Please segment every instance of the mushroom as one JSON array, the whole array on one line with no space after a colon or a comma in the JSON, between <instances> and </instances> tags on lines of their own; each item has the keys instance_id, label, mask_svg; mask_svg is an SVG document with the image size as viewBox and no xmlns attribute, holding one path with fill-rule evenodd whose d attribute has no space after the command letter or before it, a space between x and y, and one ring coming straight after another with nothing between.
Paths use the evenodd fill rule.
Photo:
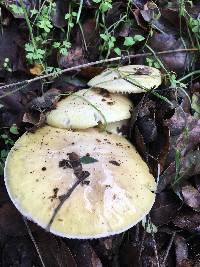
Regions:
<instances>
[{"instance_id":1,"label":"mushroom","mask_svg":"<svg viewBox=\"0 0 200 267\"><path fill-rule=\"evenodd\" d=\"M88 82L88 85L92 87L102 88L107 90L112 93L139 93L146 92L154 88L157 88L161 83L161 74L159 70L155 68L141 65L127 65L119 68L107 69L100 74L96 76Z\"/></svg>"},{"instance_id":2,"label":"mushroom","mask_svg":"<svg viewBox=\"0 0 200 267\"><path fill-rule=\"evenodd\" d=\"M58 101L57 108L47 113L47 124L51 126L59 128L74 129L84 129L96 126L101 123L105 124L106 123L114 122L126 119L129 119L131 115L132 105L131 101L126 97L119 94L111 94L105 90L99 89L85 89L78 92L67 97L59 102Z\"/></svg>"},{"instance_id":3,"label":"mushroom","mask_svg":"<svg viewBox=\"0 0 200 267\"><path fill-rule=\"evenodd\" d=\"M124 120L118 121L117 122L109 123L106 125L106 131L110 133L117 134L118 134L124 137L127 137L129 128L129 124L130 120L128 119ZM101 129L103 128L103 125L99 125L101 126L97 126Z\"/></svg>"},{"instance_id":4,"label":"mushroom","mask_svg":"<svg viewBox=\"0 0 200 267\"><path fill-rule=\"evenodd\" d=\"M123 232L133 226L149 213L155 199L154 191L156 186L153 176L150 174L147 166L135 149L126 139L118 135L104 132L99 132L95 129L90 129L82 131L60 129L49 126L45 126L32 133L25 133L18 140L10 151L5 164L5 181L8 193L13 202L19 211L29 219L35 222L45 229L55 234L63 237L84 239L87 238L99 238Z\"/></svg>"}]
</instances>

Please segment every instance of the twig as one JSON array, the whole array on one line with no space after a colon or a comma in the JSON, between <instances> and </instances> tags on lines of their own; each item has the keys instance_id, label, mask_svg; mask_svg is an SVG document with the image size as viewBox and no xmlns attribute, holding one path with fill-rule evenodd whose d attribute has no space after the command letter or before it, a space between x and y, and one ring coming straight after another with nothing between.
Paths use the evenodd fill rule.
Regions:
<instances>
[{"instance_id":1,"label":"twig","mask_svg":"<svg viewBox=\"0 0 200 267\"><path fill-rule=\"evenodd\" d=\"M87 171L83 171L82 166L82 164L79 157L76 153L72 152L73 153L69 153L69 160L67 161L69 165L73 170L74 174L75 175L77 179L73 185L69 188L65 194L59 196L60 203L58 205L54 210L49 222L46 228L47 231L50 231L51 226L57 214L65 202L71 195L77 187L78 186L81 184L83 185L83 181L88 177L90 176L90 173Z\"/></svg>"},{"instance_id":2,"label":"twig","mask_svg":"<svg viewBox=\"0 0 200 267\"><path fill-rule=\"evenodd\" d=\"M27 230L32 242L33 242L34 245L37 252L39 258L43 267L45 267L45 265L41 255L39 249L35 240L33 236L29 226L25 217L22 217L25 224Z\"/></svg>"},{"instance_id":3,"label":"twig","mask_svg":"<svg viewBox=\"0 0 200 267\"><path fill-rule=\"evenodd\" d=\"M142 239L139 252L139 260L138 261L140 262L143 250L144 250L144 242L146 234L146 231L144 230L142 235Z\"/></svg>"},{"instance_id":4,"label":"twig","mask_svg":"<svg viewBox=\"0 0 200 267\"><path fill-rule=\"evenodd\" d=\"M173 243L176 233L175 231L172 236L168 246L166 252L162 265L162 267L165 267L165 264L169 254L169 252Z\"/></svg>"},{"instance_id":5,"label":"twig","mask_svg":"<svg viewBox=\"0 0 200 267\"><path fill-rule=\"evenodd\" d=\"M86 68L92 66L98 65L100 64L112 62L126 59L130 59L134 58L150 56L154 54L152 53L143 53L139 54L123 56L115 57L116 58L105 59L76 66L75 66L56 72L39 76L31 79L18 82L9 84L8 85L0 86L0 91L6 89L11 88L9 87L19 86L23 84L28 84L44 79L49 78L57 74L58 75L75 70L81 69L82 68ZM199 51L197 48L189 48L187 49L183 49L171 50L163 51L155 53L155 55L164 55L174 53L194 52ZM5 96L0 96L0 99L4 97ZM11 90L10 94L14 93Z\"/></svg>"},{"instance_id":6,"label":"twig","mask_svg":"<svg viewBox=\"0 0 200 267\"><path fill-rule=\"evenodd\" d=\"M152 233L152 237L153 241L154 251L157 263L157 267L160 267L159 259L158 254L157 245L156 244L155 237L154 233Z\"/></svg>"},{"instance_id":7,"label":"twig","mask_svg":"<svg viewBox=\"0 0 200 267\"><path fill-rule=\"evenodd\" d=\"M149 215L149 221L151 232L153 242L154 250L156 261L157 267L161 267L160 264L158 254L157 246L155 238L155 235L153 230L153 226L151 221L151 217Z\"/></svg>"},{"instance_id":8,"label":"twig","mask_svg":"<svg viewBox=\"0 0 200 267\"><path fill-rule=\"evenodd\" d=\"M66 200L70 197L73 192L77 187L79 185L84 181L82 180L77 180L73 185L73 186L67 191L68 192L60 197L60 202L56 208L54 209L53 214L46 228L46 231L50 231L51 226L58 212L61 208Z\"/></svg>"}]
</instances>

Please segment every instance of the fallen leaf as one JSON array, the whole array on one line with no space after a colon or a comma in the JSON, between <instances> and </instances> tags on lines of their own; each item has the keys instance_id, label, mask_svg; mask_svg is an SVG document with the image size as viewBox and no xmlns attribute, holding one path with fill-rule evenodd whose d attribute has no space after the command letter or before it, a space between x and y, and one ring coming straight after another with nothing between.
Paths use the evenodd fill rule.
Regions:
<instances>
[{"instance_id":1,"label":"fallen leaf","mask_svg":"<svg viewBox=\"0 0 200 267\"><path fill-rule=\"evenodd\" d=\"M69 49L68 55L66 56L60 55L59 61L58 63L61 68L67 68L76 66L88 63L88 59L87 61L83 47L77 46L74 48Z\"/></svg>"},{"instance_id":2,"label":"fallen leaf","mask_svg":"<svg viewBox=\"0 0 200 267\"><path fill-rule=\"evenodd\" d=\"M31 111L35 110L38 111L46 111L54 108L59 100L61 96L60 97L60 92L58 89L52 88L46 92L41 96L35 98L30 102L28 103L26 108Z\"/></svg>"},{"instance_id":3,"label":"fallen leaf","mask_svg":"<svg viewBox=\"0 0 200 267\"><path fill-rule=\"evenodd\" d=\"M190 266L192 265L185 265L187 260L188 260L188 249L187 244L185 238L181 237L183 236L177 235L175 237L174 244L175 242L176 259L176 263L177 265L175 266L179 267Z\"/></svg>"},{"instance_id":4,"label":"fallen leaf","mask_svg":"<svg viewBox=\"0 0 200 267\"><path fill-rule=\"evenodd\" d=\"M73 267L77 267L78 266L70 250L67 245L66 245L62 239L42 230L42 229L38 227L38 230L33 234L38 248L43 259L45 266Z\"/></svg>"},{"instance_id":5,"label":"fallen leaf","mask_svg":"<svg viewBox=\"0 0 200 267\"><path fill-rule=\"evenodd\" d=\"M147 0L133 0L133 4L139 9L143 9L145 4L147 3Z\"/></svg>"},{"instance_id":6,"label":"fallen leaf","mask_svg":"<svg viewBox=\"0 0 200 267\"><path fill-rule=\"evenodd\" d=\"M0 231L2 236L6 235L7 236L21 236L26 235L26 229L21 215L17 210L10 202L4 204L4 205L0 207Z\"/></svg>"},{"instance_id":7,"label":"fallen leaf","mask_svg":"<svg viewBox=\"0 0 200 267\"><path fill-rule=\"evenodd\" d=\"M162 174L160 177L157 189L157 193L163 191L166 187L166 186L171 184L176 187L181 185L182 182L191 176L196 175L200 173L200 160L199 162L200 155L200 151L196 150L189 153L187 153L185 157L181 157L180 162L180 167L179 174L177 180L175 180L176 174L176 166L175 162L172 162L169 166Z\"/></svg>"},{"instance_id":8,"label":"fallen leaf","mask_svg":"<svg viewBox=\"0 0 200 267\"><path fill-rule=\"evenodd\" d=\"M187 184L182 186L180 190L180 193L185 204L186 204L194 209L200 210L200 192L194 187L191 184L187 183Z\"/></svg>"},{"instance_id":9,"label":"fallen leaf","mask_svg":"<svg viewBox=\"0 0 200 267\"><path fill-rule=\"evenodd\" d=\"M86 155L86 156L81 157L80 159L81 163L86 164L88 164L98 162L98 160L92 157Z\"/></svg>"},{"instance_id":10,"label":"fallen leaf","mask_svg":"<svg viewBox=\"0 0 200 267\"><path fill-rule=\"evenodd\" d=\"M84 79L79 77L80 76L71 76L64 74L61 75L53 81L52 86L53 88L57 88L61 93L65 93L74 92L78 90L83 89L87 87L87 83Z\"/></svg>"},{"instance_id":11,"label":"fallen leaf","mask_svg":"<svg viewBox=\"0 0 200 267\"><path fill-rule=\"evenodd\" d=\"M91 79L98 75L102 73L105 69L104 67L89 67L81 69L80 74L80 75L84 77L84 78Z\"/></svg>"},{"instance_id":12,"label":"fallen leaf","mask_svg":"<svg viewBox=\"0 0 200 267\"><path fill-rule=\"evenodd\" d=\"M88 241L83 241L79 242L75 241L74 244L72 242L71 250L73 253L73 255L77 263L77 266L98 267L103 267L103 266L100 259L98 257L93 248Z\"/></svg>"},{"instance_id":13,"label":"fallen leaf","mask_svg":"<svg viewBox=\"0 0 200 267\"><path fill-rule=\"evenodd\" d=\"M146 144L145 145L144 139L142 135L137 126L136 125L134 132L134 140L136 147L138 151L142 156L143 158L147 160L148 156Z\"/></svg>"},{"instance_id":14,"label":"fallen leaf","mask_svg":"<svg viewBox=\"0 0 200 267\"><path fill-rule=\"evenodd\" d=\"M162 226L160 225L168 224L175 216L178 210L180 209L181 205L182 205L180 200L171 192L162 192L158 194L157 193L155 203L151 211L151 219L154 225L155 224L157 226Z\"/></svg>"},{"instance_id":15,"label":"fallen leaf","mask_svg":"<svg viewBox=\"0 0 200 267\"><path fill-rule=\"evenodd\" d=\"M30 73L33 75L40 76L42 74L43 70L43 66L39 64L35 64L31 69L30 67Z\"/></svg>"},{"instance_id":16,"label":"fallen leaf","mask_svg":"<svg viewBox=\"0 0 200 267\"><path fill-rule=\"evenodd\" d=\"M182 154L180 155L183 156L190 151L193 150L198 147L198 145L200 142L200 120L195 119L195 118L188 113L185 113L181 107L180 106L176 108L175 107L175 112L173 116L169 119L164 122L165 125L169 128L170 132L170 152L168 156L169 157L170 157L172 162L174 159L175 151L179 150L178 151Z\"/></svg>"},{"instance_id":17,"label":"fallen leaf","mask_svg":"<svg viewBox=\"0 0 200 267\"><path fill-rule=\"evenodd\" d=\"M69 1L65 0L58 0L54 3L56 3L56 9L54 13L53 14L52 18L54 26L58 28L62 28L66 26L67 24L67 20L66 22L65 16L68 12L69 8Z\"/></svg>"},{"instance_id":18,"label":"fallen leaf","mask_svg":"<svg viewBox=\"0 0 200 267\"><path fill-rule=\"evenodd\" d=\"M200 232L200 213L193 212L192 210L186 209L181 210L183 211L178 212L176 216L173 220L173 224L178 227L191 233Z\"/></svg>"},{"instance_id":19,"label":"fallen leaf","mask_svg":"<svg viewBox=\"0 0 200 267\"><path fill-rule=\"evenodd\" d=\"M6 58L10 59L9 60L9 65L13 72L14 71L26 71L24 59L22 55L23 53L23 48L24 42L17 26L16 25L12 25L12 27L7 27L3 28L0 32L0 72L4 70L4 69L3 65Z\"/></svg>"},{"instance_id":20,"label":"fallen leaf","mask_svg":"<svg viewBox=\"0 0 200 267\"><path fill-rule=\"evenodd\" d=\"M22 267L29 266L41 266L41 263L35 248L31 240L26 237L10 237L12 238L8 239L1 250L1 265L2 267L13 266L24 266Z\"/></svg>"},{"instance_id":21,"label":"fallen leaf","mask_svg":"<svg viewBox=\"0 0 200 267\"><path fill-rule=\"evenodd\" d=\"M195 112L194 111L194 116L196 119L200 119L200 94L199 92L195 92L192 97L192 102L191 106L192 108Z\"/></svg>"},{"instance_id":22,"label":"fallen leaf","mask_svg":"<svg viewBox=\"0 0 200 267\"><path fill-rule=\"evenodd\" d=\"M99 52L99 50L97 49L100 45L99 30L99 26L94 18L88 18L84 21L83 21L81 26L82 28L82 30L79 29L81 28L78 28L77 33L75 37L75 46L84 48L85 57L87 57L87 60L90 61L94 61L98 60Z\"/></svg>"},{"instance_id":23,"label":"fallen leaf","mask_svg":"<svg viewBox=\"0 0 200 267\"><path fill-rule=\"evenodd\" d=\"M169 50L183 49L184 47L182 40L176 38L174 35L170 34L159 33L155 33L151 39L149 44L150 46L155 52L159 52ZM182 74L186 69L189 64L191 57L186 53L182 53L178 52L176 53L159 56L159 58L164 65L168 70L173 71L179 74Z\"/></svg>"}]
</instances>

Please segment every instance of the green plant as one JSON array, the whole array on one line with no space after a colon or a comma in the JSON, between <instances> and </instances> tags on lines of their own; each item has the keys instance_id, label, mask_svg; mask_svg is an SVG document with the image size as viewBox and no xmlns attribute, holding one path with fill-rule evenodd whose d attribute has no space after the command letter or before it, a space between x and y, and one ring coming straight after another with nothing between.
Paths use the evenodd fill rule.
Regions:
<instances>
[{"instance_id":1,"label":"green plant","mask_svg":"<svg viewBox=\"0 0 200 267\"><path fill-rule=\"evenodd\" d=\"M0 143L2 147L2 149L0 151L0 175L4 174L3 173L4 165L4 163L9 152L11 148L14 144L14 142L12 138L4 131L1 130L0 133ZM16 125L14 125L10 127L9 132L14 135L18 135L19 134L18 129Z\"/></svg>"},{"instance_id":2,"label":"green plant","mask_svg":"<svg viewBox=\"0 0 200 267\"><path fill-rule=\"evenodd\" d=\"M189 19L189 25L193 33L197 33L198 34L198 38L199 38L200 30L200 19L199 18L195 19L191 17Z\"/></svg>"},{"instance_id":3,"label":"green plant","mask_svg":"<svg viewBox=\"0 0 200 267\"><path fill-rule=\"evenodd\" d=\"M100 34L100 36L103 41L103 43L101 47L102 51L107 51L107 56L105 57L108 57L109 56L111 51L114 47L115 46L116 38L109 33L108 32L104 32L106 33ZM119 48L117 48L119 49L115 51L118 51L115 53L121 54L121 52Z\"/></svg>"},{"instance_id":4,"label":"green plant","mask_svg":"<svg viewBox=\"0 0 200 267\"><path fill-rule=\"evenodd\" d=\"M154 67L160 69L161 67L159 63L160 62L158 62L154 59L150 57L148 57L147 56L146 61L149 67Z\"/></svg>"},{"instance_id":5,"label":"green plant","mask_svg":"<svg viewBox=\"0 0 200 267\"><path fill-rule=\"evenodd\" d=\"M47 73L52 69L54 71L50 66L47 66L47 59L52 50L53 49L57 49L59 53L65 56L68 54L69 48L71 48L70 35L75 23L79 23L79 19L81 10L80 7L78 13L74 11L71 2L69 5L69 10L65 17L67 24L67 30L61 29L64 34L63 40L55 41L53 37L54 27L52 22L52 18L51 14L55 12L56 5L54 0L48 0L44 1L42 5L37 9L35 8L29 11L30 14L27 13L23 0L19 0L21 5L20 10L24 15L29 30L30 36L30 41L25 44L26 57L29 64L39 64L43 66L43 70ZM15 11L19 10L17 8L15 6Z\"/></svg>"},{"instance_id":6,"label":"green plant","mask_svg":"<svg viewBox=\"0 0 200 267\"><path fill-rule=\"evenodd\" d=\"M135 43L140 42L146 39L141 35L136 35L132 37L132 36L125 37L124 44L124 46L129 47L133 46Z\"/></svg>"},{"instance_id":7,"label":"green plant","mask_svg":"<svg viewBox=\"0 0 200 267\"><path fill-rule=\"evenodd\" d=\"M191 16L189 12L187 11L187 7L185 7L189 4L192 8L193 2L194 1L186 0L179 0L179 7L180 25L180 33L181 37L183 35L182 22L183 18L186 21L187 31L189 38L191 42L192 46L197 46L199 50L200 48L200 22L199 18L195 18ZM185 45L184 41L183 42ZM183 38L182 39L183 41Z\"/></svg>"},{"instance_id":8,"label":"green plant","mask_svg":"<svg viewBox=\"0 0 200 267\"><path fill-rule=\"evenodd\" d=\"M26 43L25 45L26 57L28 60L30 64L37 63L41 63L39 62L44 61L45 52L47 52L43 49L41 49L38 47L34 48L36 47L32 44L34 43Z\"/></svg>"},{"instance_id":9,"label":"green plant","mask_svg":"<svg viewBox=\"0 0 200 267\"><path fill-rule=\"evenodd\" d=\"M23 10L22 7L19 6L15 4L12 4L9 6L13 13L15 13L21 15L23 14Z\"/></svg>"},{"instance_id":10,"label":"green plant","mask_svg":"<svg viewBox=\"0 0 200 267\"><path fill-rule=\"evenodd\" d=\"M4 60L3 67L6 71L11 72L12 72L12 70L10 60L9 58L5 58Z\"/></svg>"},{"instance_id":11,"label":"green plant","mask_svg":"<svg viewBox=\"0 0 200 267\"><path fill-rule=\"evenodd\" d=\"M107 12L111 7L112 9L112 0L93 0L93 2L99 4L99 11L103 13Z\"/></svg>"},{"instance_id":12,"label":"green plant","mask_svg":"<svg viewBox=\"0 0 200 267\"><path fill-rule=\"evenodd\" d=\"M52 46L57 49L59 49L60 54L61 54L65 56L68 54L68 49L71 48L71 43L68 41L63 41L62 43L60 42L54 42Z\"/></svg>"}]
</instances>

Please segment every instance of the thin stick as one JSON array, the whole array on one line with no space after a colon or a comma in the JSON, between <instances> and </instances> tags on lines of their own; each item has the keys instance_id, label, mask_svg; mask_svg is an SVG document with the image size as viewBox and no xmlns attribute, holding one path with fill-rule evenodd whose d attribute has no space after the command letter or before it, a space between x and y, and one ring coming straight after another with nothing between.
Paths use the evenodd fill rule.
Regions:
<instances>
[{"instance_id":1,"label":"thin stick","mask_svg":"<svg viewBox=\"0 0 200 267\"><path fill-rule=\"evenodd\" d=\"M172 236L168 246L166 252L163 262L162 267L165 267L165 264L169 254L169 252L173 243L176 233L175 231Z\"/></svg>"},{"instance_id":2,"label":"thin stick","mask_svg":"<svg viewBox=\"0 0 200 267\"><path fill-rule=\"evenodd\" d=\"M28 84L44 79L49 78L57 74L58 75L75 70L81 69L82 68L86 68L92 66L98 65L100 64L112 62L127 59L136 58L150 56L154 54L150 52L148 53L144 53L132 55L122 56L117 57L108 59L105 59L97 61L84 64L76 66L71 67L60 71L36 77L31 79L9 84L8 85L0 86L0 91L15 86L19 86L23 84ZM183 49L171 50L163 51L155 53L155 55L164 55L174 53L194 52L199 51L197 48L189 48L187 49ZM0 99L4 97L5 96L0 96ZM13 93L11 92L10 92L11 94Z\"/></svg>"},{"instance_id":3,"label":"thin stick","mask_svg":"<svg viewBox=\"0 0 200 267\"><path fill-rule=\"evenodd\" d=\"M39 249L35 240L33 236L29 226L26 219L24 218L26 217L22 217L25 224L27 230L32 242L33 242L34 245L37 252L39 258L43 267L45 267L45 265L41 255Z\"/></svg>"},{"instance_id":4,"label":"thin stick","mask_svg":"<svg viewBox=\"0 0 200 267\"><path fill-rule=\"evenodd\" d=\"M160 264L158 254L157 245L155 239L154 230L153 232L153 227L150 216L149 217L149 223L151 231L151 232L153 243L155 256L157 263L157 267L161 267Z\"/></svg>"}]
</instances>

